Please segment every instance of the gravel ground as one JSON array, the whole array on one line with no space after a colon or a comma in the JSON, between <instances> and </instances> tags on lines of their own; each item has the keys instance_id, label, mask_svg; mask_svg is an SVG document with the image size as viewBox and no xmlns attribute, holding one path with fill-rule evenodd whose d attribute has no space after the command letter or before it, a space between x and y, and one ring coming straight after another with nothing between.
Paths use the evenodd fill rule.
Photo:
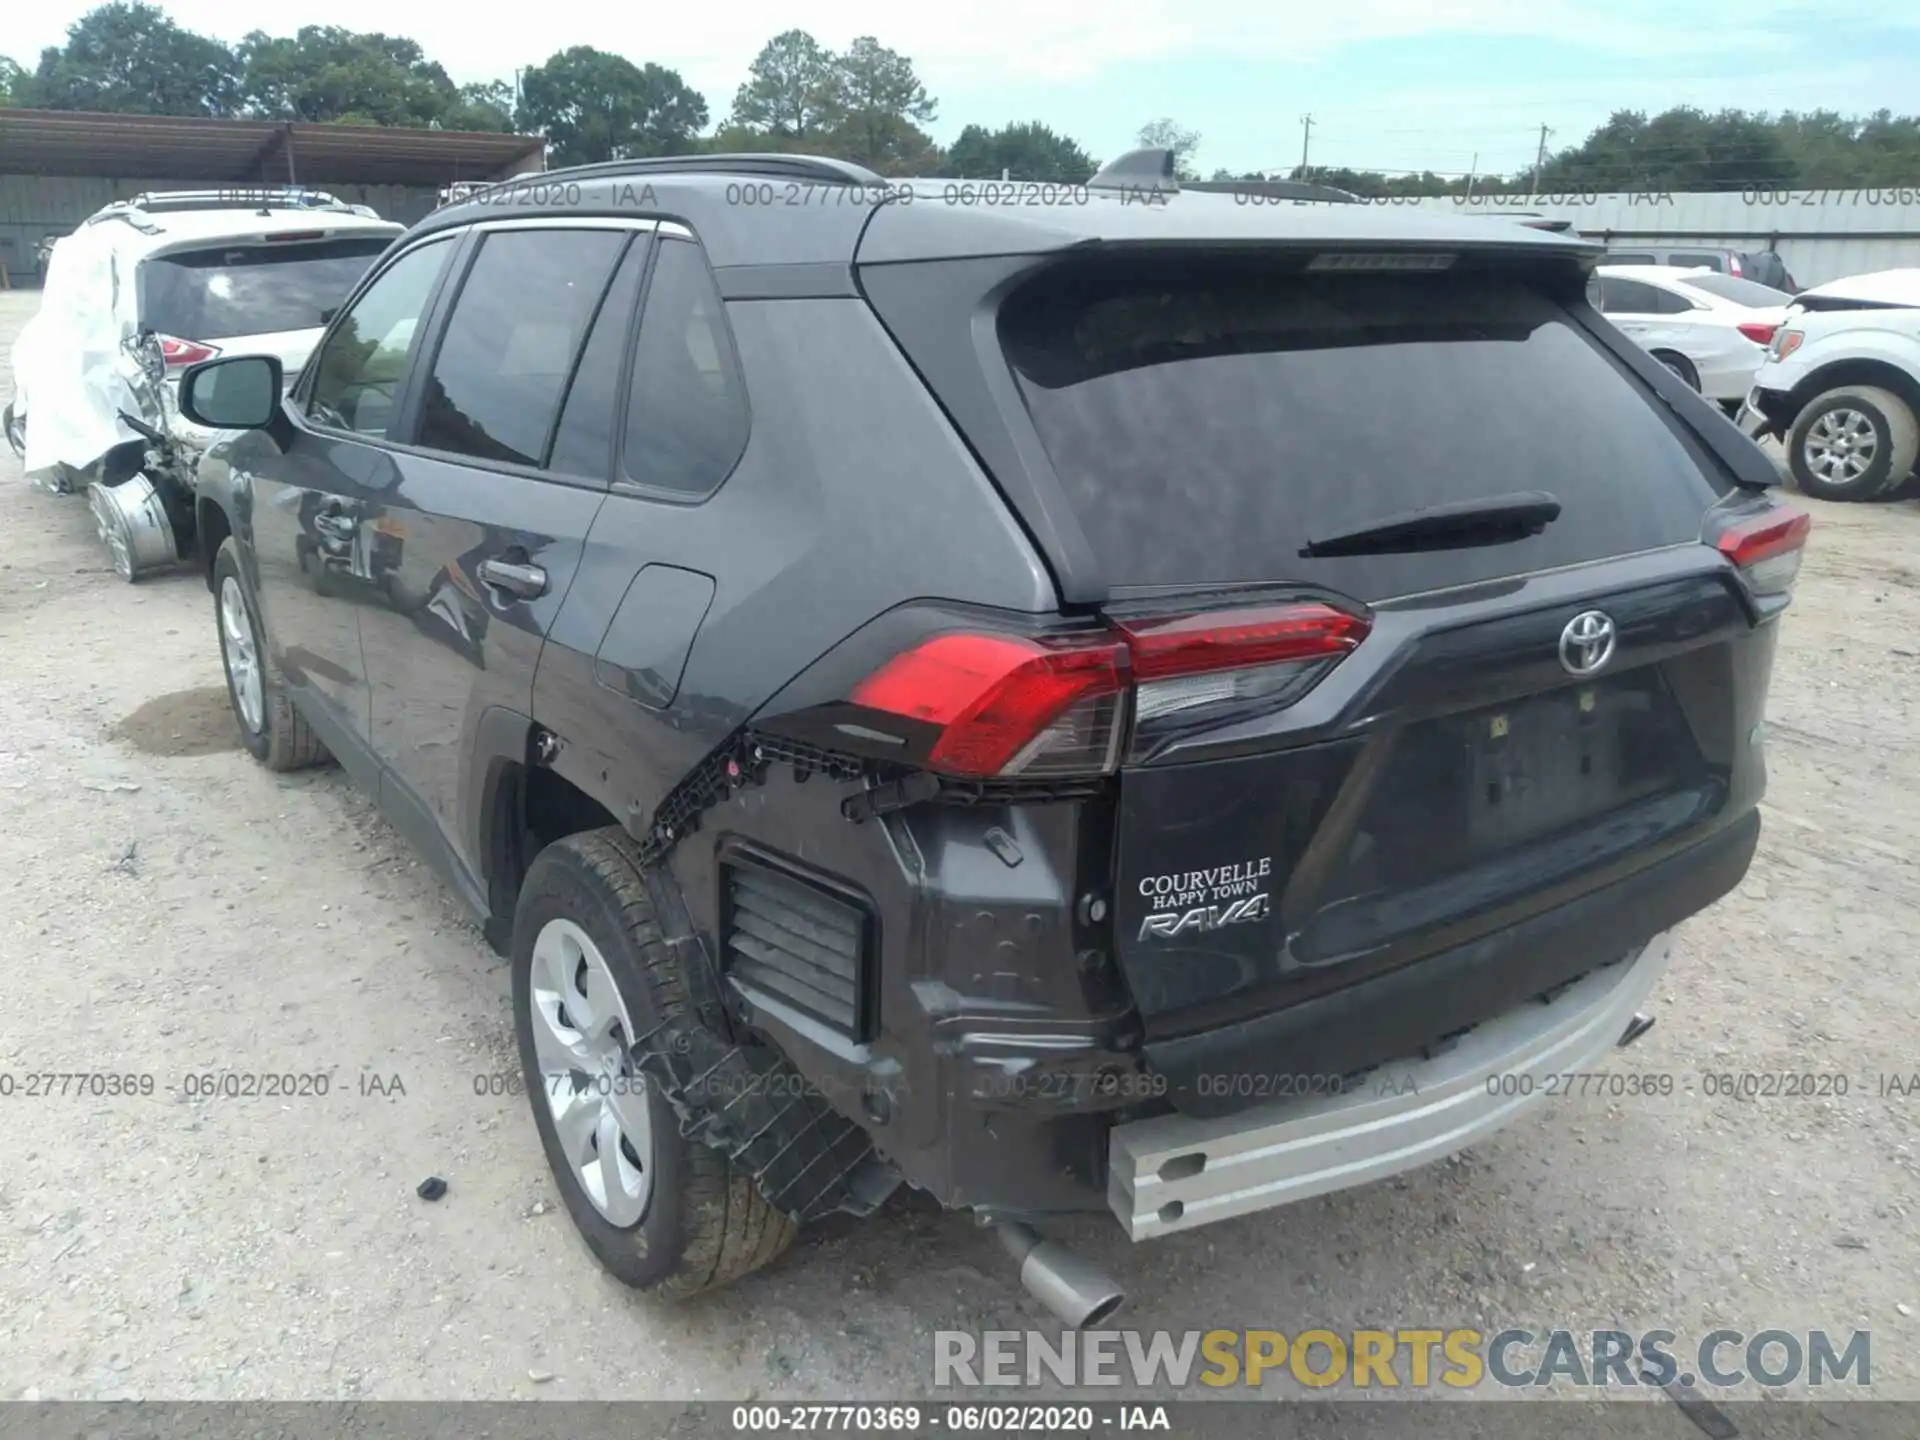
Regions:
<instances>
[{"instance_id":1,"label":"gravel ground","mask_svg":"<svg viewBox=\"0 0 1920 1440\"><path fill-rule=\"evenodd\" d=\"M559 1209L523 1099L477 1094L475 1079L514 1069L506 974L432 877L336 771L276 778L239 751L225 709L209 594L190 573L125 586L111 572L80 499L31 491L0 449L0 870L12 878L0 903L0 1071L106 1071L154 1077L152 1096L0 1099L0 1398L843 1398L926 1394L936 1329L1052 1328L970 1222L901 1203L867 1224L829 1227L735 1289L674 1310L635 1297L601 1275ZM1773 679L1769 816L1759 858L1739 892L1683 929L1652 1034L1611 1066L1681 1077L1670 1099L1563 1099L1468 1155L1385 1184L1134 1248L1098 1216L1058 1230L1108 1266L1132 1295L1123 1323L1150 1328L1445 1326L1872 1331L1874 1393L1920 1399L1920 1245L1915 1218L1917 1097L1883 1095L1879 1077L1920 1072L1912 937L1920 925L1920 506L1907 500L1855 508L1811 504L1818 526ZM328 1095L269 1101L187 1099L185 1077L216 1070L328 1075ZM1701 1071L1843 1073L1845 1098L1707 1099ZM3 361L34 297L0 294L0 396L11 392ZM437 1205L414 1196L429 1174L451 1187Z\"/></svg>"}]
</instances>

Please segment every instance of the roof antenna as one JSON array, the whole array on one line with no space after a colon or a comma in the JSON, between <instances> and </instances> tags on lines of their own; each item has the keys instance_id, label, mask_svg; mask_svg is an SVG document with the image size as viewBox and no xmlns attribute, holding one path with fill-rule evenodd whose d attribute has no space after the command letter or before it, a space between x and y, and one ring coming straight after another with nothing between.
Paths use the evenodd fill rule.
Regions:
<instances>
[{"instance_id":1,"label":"roof antenna","mask_svg":"<svg viewBox=\"0 0 1920 1440\"><path fill-rule=\"evenodd\" d=\"M1103 166L1086 184L1086 188L1094 190L1141 191L1157 194L1179 193L1175 151L1164 147L1133 149Z\"/></svg>"}]
</instances>

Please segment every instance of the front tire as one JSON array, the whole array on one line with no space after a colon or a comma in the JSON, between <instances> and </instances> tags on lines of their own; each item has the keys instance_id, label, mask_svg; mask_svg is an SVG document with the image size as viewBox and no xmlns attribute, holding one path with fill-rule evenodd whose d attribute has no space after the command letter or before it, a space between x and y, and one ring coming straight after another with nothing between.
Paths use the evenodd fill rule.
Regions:
<instances>
[{"instance_id":1,"label":"front tire","mask_svg":"<svg viewBox=\"0 0 1920 1440\"><path fill-rule=\"evenodd\" d=\"M1878 387L1846 386L1818 396L1801 410L1789 431L1786 444L1791 469L1800 491L1818 498L1839 501L1864 501L1901 486L1910 474L1920 453L1920 423L1902 397Z\"/></svg>"},{"instance_id":2,"label":"front tire","mask_svg":"<svg viewBox=\"0 0 1920 1440\"><path fill-rule=\"evenodd\" d=\"M285 772L316 765L331 757L287 696L283 680L265 644L256 602L242 569L237 543L230 537L222 542L214 563L215 617L231 708L245 748L270 771Z\"/></svg>"},{"instance_id":3,"label":"front tire","mask_svg":"<svg viewBox=\"0 0 1920 1440\"><path fill-rule=\"evenodd\" d=\"M621 829L609 828L567 837L543 849L530 866L517 904L511 950L513 1004L523 1075L540 1138L563 1201L587 1246L608 1272L631 1287L674 1300L729 1283L778 1257L797 1233L793 1221L766 1201L751 1178L717 1150L682 1135L673 1107L638 1071L630 1055L635 1042L694 1004L661 932L632 841Z\"/></svg>"}]
</instances>

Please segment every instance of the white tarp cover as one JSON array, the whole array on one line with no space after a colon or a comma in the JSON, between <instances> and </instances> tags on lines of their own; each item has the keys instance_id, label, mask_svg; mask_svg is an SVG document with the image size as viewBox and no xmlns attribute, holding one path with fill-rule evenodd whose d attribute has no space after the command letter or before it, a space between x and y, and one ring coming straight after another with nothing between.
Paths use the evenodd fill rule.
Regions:
<instances>
[{"instance_id":1,"label":"white tarp cover","mask_svg":"<svg viewBox=\"0 0 1920 1440\"><path fill-rule=\"evenodd\" d=\"M26 416L25 469L30 476L63 465L82 470L118 444L139 437L118 418L121 411L144 416L152 407L140 399L151 387L144 382L138 363L123 346L134 339L138 326L134 271L138 259L116 244L125 226L102 224L84 227L56 242L49 260L40 309L19 333L12 352L16 411Z\"/></svg>"}]
</instances>

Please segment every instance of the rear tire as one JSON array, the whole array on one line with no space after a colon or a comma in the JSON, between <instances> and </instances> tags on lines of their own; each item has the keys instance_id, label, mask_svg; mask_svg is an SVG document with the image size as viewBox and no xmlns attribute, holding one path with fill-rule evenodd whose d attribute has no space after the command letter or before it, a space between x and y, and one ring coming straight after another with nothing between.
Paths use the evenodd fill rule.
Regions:
<instances>
[{"instance_id":1,"label":"rear tire","mask_svg":"<svg viewBox=\"0 0 1920 1440\"><path fill-rule=\"evenodd\" d=\"M752 1179L709 1145L682 1135L676 1113L659 1089L638 1076L629 1054L635 1041L695 1005L658 922L632 840L616 827L567 836L542 850L529 868L516 908L511 951L513 1005L524 1079L540 1138L563 1202L586 1244L607 1271L628 1286L674 1300L729 1283L775 1259L794 1240L796 1224L766 1201ZM594 1040L613 1027L611 1045ZM561 1137L562 1116L572 1141ZM595 1115L574 1115L582 1104Z\"/></svg>"},{"instance_id":2,"label":"rear tire","mask_svg":"<svg viewBox=\"0 0 1920 1440\"><path fill-rule=\"evenodd\" d=\"M1691 388L1697 391L1702 387L1697 370L1685 356L1673 351L1652 351L1654 358L1676 375Z\"/></svg>"},{"instance_id":3,"label":"rear tire","mask_svg":"<svg viewBox=\"0 0 1920 1440\"><path fill-rule=\"evenodd\" d=\"M231 708L245 748L270 771L285 772L317 765L332 757L291 702L265 640L255 599L241 567L237 543L230 537L222 542L214 562L215 618Z\"/></svg>"},{"instance_id":4,"label":"rear tire","mask_svg":"<svg viewBox=\"0 0 1920 1440\"><path fill-rule=\"evenodd\" d=\"M1817 498L1839 501L1863 501L1899 488L1912 472L1920 451L1920 423L1902 397L1877 387L1846 386L1819 395L1799 412L1785 440L1790 465L1799 490Z\"/></svg>"}]
</instances>

